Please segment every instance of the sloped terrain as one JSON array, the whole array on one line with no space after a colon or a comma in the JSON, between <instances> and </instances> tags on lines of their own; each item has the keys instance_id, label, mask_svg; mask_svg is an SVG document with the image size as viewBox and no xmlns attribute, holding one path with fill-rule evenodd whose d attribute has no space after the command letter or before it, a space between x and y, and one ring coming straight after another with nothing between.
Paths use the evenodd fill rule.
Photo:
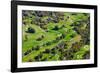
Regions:
<instances>
[{"instance_id":1,"label":"sloped terrain","mask_svg":"<svg viewBox=\"0 0 100 73\"><path fill-rule=\"evenodd\" d=\"M41 11L23 10L22 13L22 24L23 28L22 45L22 61L25 62L45 61L50 61L67 60L76 60L89 59L90 57L90 15L87 13L81 13L63 12L53 12Z\"/></svg>"}]
</instances>

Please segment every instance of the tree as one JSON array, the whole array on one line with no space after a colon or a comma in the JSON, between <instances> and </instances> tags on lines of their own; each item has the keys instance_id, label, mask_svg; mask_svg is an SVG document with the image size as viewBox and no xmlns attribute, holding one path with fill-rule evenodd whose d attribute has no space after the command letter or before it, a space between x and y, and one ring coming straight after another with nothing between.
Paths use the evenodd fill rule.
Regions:
<instances>
[{"instance_id":1,"label":"tree","mask_svg":"<svg viewBox=\"0 0 100 73\"><path fill-rule=\"evenodd\" d=\"M29 40L28 39L28 35L26 33L25 37L25 41Z\"/></svg>"},{"instance_id":2,"label":"tree","mask_svg":"<svg viewBox=\"0 0 100 73\"><path fill-rule=\"evenodd\" d=\"M39 56L35 56L34 60L35 58L35 61L39 61Z\"/></svg>"},{"instance_id":3,"label":"tree","mask_svg":"<svg viewBox=\"0 0 100 73\"><path fill-rule=\"evenodd\" d=\"M88 51L83 55L83 59L89 59L90 57L90 52Z\"/></svg>"},{"instance_id":4,"label":"tree","mask_svg":"<svg viewBox=\"0 0 100 73\"><path fill-rule=\"evenodd\" d=\"M28 62L32 62L34 60L30 59L29 58Z\"/></svg>"},{"instance_id":5,"label":"tree","mask_svg":"<svg viewBox=\"0 0 100 73\"><path fill-rule=\"evenodd\" d=\"M39 50L40 46L37 46L33 49L38 50Z\"/></svg>"},{"instance_id":6,"label":"tree","mask_svg":"<svg viewBox=\"0 0 100 73\"><path fill-rule=\"evenodd\" d=\"M47 42L46 44L47 46L52 44L50 43L52 42Z\"/></svg>"},{"instance_id":7,"label":"tree","mask_svg":"<svg viewBox=\"0 0 100 73\"><path fill-rule=\"evenodd\" d=\"M51 50L47 49L42 53L50 53L50 51Z\"/></svg>"},{"instance_id":8,"label":"tree","mask_svg":"<svg viewBox=\"0 0 100 73\"><path fill-rule=\"evenodd\" d=\"M53 29L54 30L58 30L60 28L56 25Z\"/></svg>"},{"instance_id":9,"label":"tree","mask_svg":"<svg viewBox=\"0 0 100 73\"><path fill-rule=\"evenodd\" d=\"M31 27L29 27L27 31L29 33L35 33L35 29L34 29Z\"/></svg>"},{"instance_id":10,"label":"tree","mask_svg":"<svg viewBox=\"0 0 100 73\"><path fill-rule=\"evenodd\" d=\"M49 59L46 58L44 58L40 61L47 61Z\"/></svg>"},{"instance_id":11,"label":"tree","mask_svg":"<svg viewBox=\"0 0 100 73\"><path fill-rule=\"evenodd\" d=\"M28 55L28 52L25 52L24 54L25 56Z\"/></svg>"},{"instance_id":12,"label":"tree","mask_svg":"<svg viewBox=\"0 0 100 73\"><path fill-rule=\"evenodd\" d=\"M42 58L43 54L41 52L39 55L39 58Z\"/></svg>"},{"instance_id":13,"label":"tree","mask_svg":"<svg viewBox=\"0 0 100 73\"><path fill-rule=\"evenodd\" d=\"M43 39L40 37L35 40L40 41Z\"/></svg>"}]
</instances>

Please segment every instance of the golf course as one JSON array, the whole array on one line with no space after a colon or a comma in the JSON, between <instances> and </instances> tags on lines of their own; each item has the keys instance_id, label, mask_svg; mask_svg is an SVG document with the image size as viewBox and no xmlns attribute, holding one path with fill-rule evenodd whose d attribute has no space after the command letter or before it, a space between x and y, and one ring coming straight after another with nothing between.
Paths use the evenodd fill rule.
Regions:
<instances>
[{"instance_id":1,"label":"golf course","mask_svg":"<svg viewBox=\"0 0 100 73\"><path fill-rule=\"evenodd\" d=\"M50 61L55 61L72 60L79 60L90 59L90 14L88 13L84 13L66 12L42 11L26 10L22 10L22 62L33 62Z\"/></svg>"}]
</instances>

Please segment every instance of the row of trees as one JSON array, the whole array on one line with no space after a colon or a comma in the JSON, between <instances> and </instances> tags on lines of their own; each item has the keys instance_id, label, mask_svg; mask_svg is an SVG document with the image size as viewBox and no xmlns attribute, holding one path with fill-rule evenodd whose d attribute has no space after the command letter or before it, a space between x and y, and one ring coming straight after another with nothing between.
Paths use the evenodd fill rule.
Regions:
<instances>
[{"instance_id":1,"label":"row of trees","mask_svg":"<svg viewBox=\"0 0 100 73\"><path fill-rule=\"evenodd\" d=\"M24 54L25 56L32 52L32 51L36 51L37 49L37 52L40 48L41 47L44 46L42 47L47 46L48 46L54 43L56 43L60 40L64 38L64 36L62 35L57 37L55 37L57 38L51 41L47 41L45 44L45 42L40 46L39 45L35 47L31 47L33 48L27 50ZM35 40L40 41L46 36L42 35ZM28 39L27 35L25 39L27 39L28 41Z\"/></svg>"},{"instance_id":2,"label":"row of trees","mask_svg":"<svg viewBox=\"0 0 100 73\"><path fill-rule=\"evenodd\" d=\"M39 55L34 58L36 62L37 61L47 61L48 59L52 59L57 53L61 53L61 54L64 53L64 50L67 46L67 44L63 41L56 46L50 49L48 48L44 50L46 51L41 52ZM44 54L49 54L49 56L47 57L42 58ZM59 60L60 60L62 56L60 55L59 56Z\"/></svg>"}]
</instances>

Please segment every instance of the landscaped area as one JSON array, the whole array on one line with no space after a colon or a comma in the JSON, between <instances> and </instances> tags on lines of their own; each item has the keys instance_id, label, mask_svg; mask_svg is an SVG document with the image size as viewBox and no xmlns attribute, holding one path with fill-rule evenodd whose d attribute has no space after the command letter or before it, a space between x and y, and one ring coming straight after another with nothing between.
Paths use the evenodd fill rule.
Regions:
<instances>
[{"instance_id":1,"label":"landscaped area","mask_svg":"<svg viewBox=\"0 0 100 73\"><path fill-rule=\"evenodd\" d=\"M90 14L88 13L84 13L66 12L58 12L42 11L24 10L22 12L22 25L23 29L22 44L22 61L25 62L33 62L50 61L54 61L71 60L78 60L89 59L90 57Z\"/></svg>"}]
</instances>

